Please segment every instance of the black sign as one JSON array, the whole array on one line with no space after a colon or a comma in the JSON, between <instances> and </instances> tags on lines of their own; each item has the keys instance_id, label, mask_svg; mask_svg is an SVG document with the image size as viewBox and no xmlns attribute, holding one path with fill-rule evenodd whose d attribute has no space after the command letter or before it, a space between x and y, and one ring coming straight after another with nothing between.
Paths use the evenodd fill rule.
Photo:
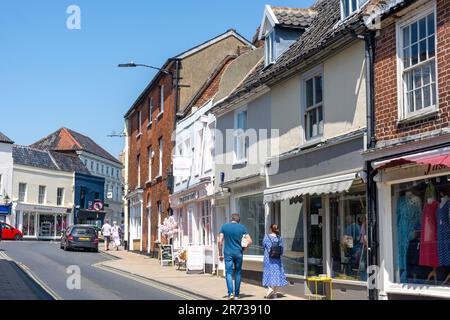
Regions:
<instances>
[{"instance_id":1,"label":"black sign","mask_svg":"<svg viewBox=\"0 0 450 320\"><path fill-rule=\"evenodd\" d=\"M165 262L169 262L172 263L173 261L173 249L172 245L161 245L161 263L163 266Z\"/></svg>"}]
</instances>

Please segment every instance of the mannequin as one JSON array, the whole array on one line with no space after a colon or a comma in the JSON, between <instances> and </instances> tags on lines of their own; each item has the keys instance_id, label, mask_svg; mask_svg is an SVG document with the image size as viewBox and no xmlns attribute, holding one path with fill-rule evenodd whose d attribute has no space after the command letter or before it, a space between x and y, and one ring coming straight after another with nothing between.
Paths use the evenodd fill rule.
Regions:
<instances>
[{"instance_id":1,"label":"mannequin","mask_svg":"<svg viewBox=\"0 0 450 320\"><path fill-rule=\"evenodd\" d=\"M407 254L409 243L414 237L414 226L421 223L422 207L422 202L420 198L415 195L410 191L407 191L404 196L399 197L397 205L397 242L398 252L397 261L401 283L407 283Z\"/></svg>"},{"instance_id":2,"label":"mannequin","mask_svg":"<svg viewBox=\"0 0 450 320\"><path fill-rule=\"evenodd\" d=\"M422 223L421 244L419 265L424 266L432 267L433 271L428 275L427 280L430 281L433 277L436 283L437 281L437 268L439 265L439 261L437 239L437 210L440 205L436 198L436 190L432 183L429 183L425 192L426 198L426 204L423 209L422 216Z\"/></svg>"},{"instance_id":3,"label":"mannequin","mask_svg":"<svg viewBox=\"0 0 450 320\"><path fill-rule=\"evenodd\" d=\"M441 198L441 202L438 211L438 246L439 260L440 266L450 266L450 219L449 215L450 211L450 199L448 195L445 191L441 191L440 194ZM444 285L450 281L450 273L443 283Z\"/></svg>"}]
</instances>

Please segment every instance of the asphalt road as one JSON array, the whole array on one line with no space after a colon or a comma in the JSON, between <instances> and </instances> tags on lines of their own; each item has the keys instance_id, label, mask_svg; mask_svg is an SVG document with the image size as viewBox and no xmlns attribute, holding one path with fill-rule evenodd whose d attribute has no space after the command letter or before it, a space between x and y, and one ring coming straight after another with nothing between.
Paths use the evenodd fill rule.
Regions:
<instances>
[{"instance_id":1,"label":"asphalt road","mask_svg":"<svg viewBox=\"0 0 450 320\"><path fill-rule=\"evenodd\" d=\"M100 253L92 253L80 251L65 251L61 250L58 242L49 242L27 241L10 242L2 241L2 248L7 255L14 260L25 265L43 282L63 300L184 300L182 296L165 288L161 290L159 286L154 286L96 268L92 265L112 258ZM78 266L80 271L80 289L68 289L72 285L77 283L70 278L73 274L68 272L68 268L72 266Z\"/></svg>"}]
</instances>

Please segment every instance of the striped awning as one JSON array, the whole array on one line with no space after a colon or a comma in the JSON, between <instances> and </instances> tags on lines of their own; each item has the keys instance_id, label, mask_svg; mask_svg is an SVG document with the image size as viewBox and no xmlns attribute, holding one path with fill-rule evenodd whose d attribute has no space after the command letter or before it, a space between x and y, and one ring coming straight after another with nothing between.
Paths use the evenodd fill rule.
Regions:
<instances>
[{"instance_id":1,"label":"striped awning","mask_svg":"<svg viewBox=\"0 0 450 320\"><path fill-rule=\"evenodd\" d=\"M345 192L349 190L357 177L357 172L349 174L305 182L266 190L264 194L264 202L267 203L287 200L306 195L312 195L329 194Z\"/></svg>"}]
</instances>

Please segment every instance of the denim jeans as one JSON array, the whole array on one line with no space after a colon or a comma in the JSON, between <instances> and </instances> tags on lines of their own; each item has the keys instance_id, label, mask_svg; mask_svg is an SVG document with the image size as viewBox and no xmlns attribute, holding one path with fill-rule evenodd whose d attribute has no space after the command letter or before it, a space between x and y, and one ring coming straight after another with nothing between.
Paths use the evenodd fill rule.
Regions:
<instances>
[{"instance_id":1,"label":"denim jeans","mask_svg":"<svg viewBox=\"0 0 450 320\"><path fill-rule=\"evenodd\" d=\"M233 292L233 265L235 272L235 283L234 292L235 296L239 296L240 292L241 279L241 275L243 259L243 255L224 256L225 263L226 275L226 280L228 291L228 295L231 295Z\"/></svg>"}]
</instances>

